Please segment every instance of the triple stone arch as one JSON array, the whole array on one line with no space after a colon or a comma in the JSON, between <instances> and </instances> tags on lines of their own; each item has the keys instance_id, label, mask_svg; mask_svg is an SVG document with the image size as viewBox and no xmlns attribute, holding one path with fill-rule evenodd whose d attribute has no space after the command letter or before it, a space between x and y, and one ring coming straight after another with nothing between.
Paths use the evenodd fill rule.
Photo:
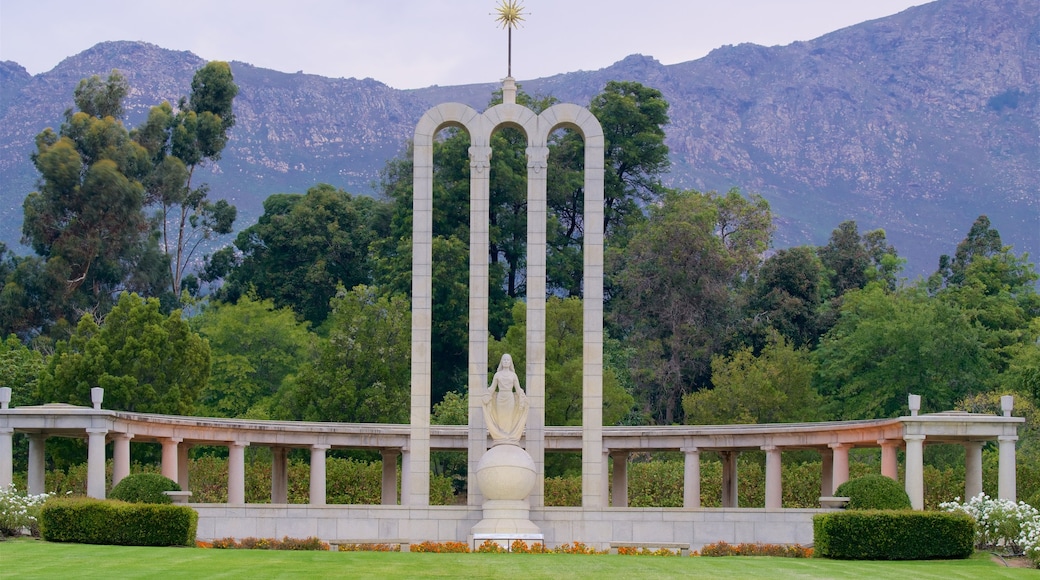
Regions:
<instances>
[{"instance_id":1,"label":"triple stone arch","mask_svg":"<svg viewBox=\"0 0 1040 580\"><path fill-rule=\"evenodd\" d=\"M402 468L402 505L429 506L432 306L433 171L433 143L439 130L459 127L470 136L470 224L468 380L469 401L468 464L468 504L476 507L483 504L475 480L476 466L487 447L487 435L478 395L486 388L488 368L490 172L491 136L498 128L513 127L524 133L527 141L527 318L525 386L530 406L524 445L536 464L536 486L529 499L532 506L544 505L545 337L548 138L555 129L574 129L584 139L585 167L584 183L583 336L583 424L582 469L583 505L602 506L606 497L602 444L602 414L604 139L601 125L589 110L574 104L555 104L539 114L515 102L516 88L511 77L503 82L503 102L481 113L460 103L445 103L429 109L418 122L414 136L411 389L410 441Z\"/></svg>"}]
</instances>

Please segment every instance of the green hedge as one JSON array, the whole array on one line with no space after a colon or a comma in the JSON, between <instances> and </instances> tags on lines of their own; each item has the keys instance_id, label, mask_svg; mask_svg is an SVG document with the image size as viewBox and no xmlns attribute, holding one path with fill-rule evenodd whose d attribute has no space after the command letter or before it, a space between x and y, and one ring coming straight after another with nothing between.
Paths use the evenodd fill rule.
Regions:
<instances>
[{"instance_id":1,"label":"green hedge","mask_svg":"<svg viewBox=\"0 0 1040 580\"><path fill-rule=\"evenodd\" d=\"M908 495L900 483L886 476L878 474L871 474L852 479L840 485L835 491L835 496L849 497L848 509L875 510L906 510L912 507Z\"/></svg>"},{"instance_id":2,"label":"green hedge","mask_svg":"<svg viewBox=\"0 0 1040 580\"><path fill-rule=\"evenodd\" d=\"M964 513L882 510L854 510L814 516L814 553L819 556L840 559L877 560L908 560L968 558L974 551L975 523L971 517Z\"/></svg>"},{"instance_id":3,"label":"green hedge","mask_svg":"<svg viewBox=\"0 0 1040 580\"><path fill-rule=\"evenodd\" d=\"M173 501L164 491L181 491L181 487L174 481L160 474L154 473L139 473L126 476L110 491L108 498L133 503L169 504Z\"/></svg>"},{"instance_id":4,"label":"green hedge","mask_svg":"<svg viewBox=\"0 0 1040 580\"><path fill-rule=\"evenodd\" d=\"M186 506L154 504L133 504L115 500L102 500L87 498L55 498L46 502L42 509L40 519L41 537L48 541L94 544L150 546L194 545L198 519L198 513Z\"/></svg>"}]
</instances>

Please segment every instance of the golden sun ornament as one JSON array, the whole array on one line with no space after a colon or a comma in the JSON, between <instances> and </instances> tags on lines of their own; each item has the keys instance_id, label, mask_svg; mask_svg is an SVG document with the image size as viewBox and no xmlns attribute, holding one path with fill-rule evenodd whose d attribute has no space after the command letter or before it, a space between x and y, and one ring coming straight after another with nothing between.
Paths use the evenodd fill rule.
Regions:
<instances>
[{"instance_id":1,"label":"golden sun ornament","mask_svg":"<svg viewBox=\"0 0 1040 580\"><path fill-rule=\"evenodd\" d=\"M500 0L500 4L496 9L498 15L496 20L503 28L507 29L508 37L508 48L507 77L512 77L511 68L511 37L512 29L518 27L524 20L523 7L519 0Z\"/></svg>"}]
</instances>

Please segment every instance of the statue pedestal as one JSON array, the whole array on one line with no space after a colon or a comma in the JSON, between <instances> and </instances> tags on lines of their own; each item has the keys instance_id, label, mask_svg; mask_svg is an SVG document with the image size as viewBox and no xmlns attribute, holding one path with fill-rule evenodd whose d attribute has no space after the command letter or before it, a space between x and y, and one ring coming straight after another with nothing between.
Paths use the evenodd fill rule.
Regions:
<instances>
[{"instance_id":1,"label":"statue pedestal","mask_svg":"<svg viewBox=\"0 0 1040 580\"><path fill-rule=\"evenodd\" d=\"M490 539L501 544L516 539L539 541L542 537L541 530L529 520L530 504L528 498L535 485L536 471L535 465L530 455L518 445L506 443L493 446L483 455L477 466L477 483L484 498L483 509L483 518L472 530L473 538Z\"/></svg>"}]
</instances>

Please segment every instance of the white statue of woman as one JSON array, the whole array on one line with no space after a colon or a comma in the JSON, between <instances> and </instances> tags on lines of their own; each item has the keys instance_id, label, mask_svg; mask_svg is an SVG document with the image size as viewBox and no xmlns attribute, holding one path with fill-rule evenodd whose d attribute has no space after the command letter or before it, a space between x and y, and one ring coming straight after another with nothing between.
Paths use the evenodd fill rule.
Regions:
<instances>
[{"instance_id":1,"label":"white statue of woman","mask_svg":"<svg viewBox=\"0 0 1040 580\"><path fill-rule=\"evenodd\" d=\"M481 398L486 426L495 444L504 443L518 444L525 428L527 419L529 406L526 395L521 386L510 355L504 354L490 385Z\"/></svg>"}]
</instances>

